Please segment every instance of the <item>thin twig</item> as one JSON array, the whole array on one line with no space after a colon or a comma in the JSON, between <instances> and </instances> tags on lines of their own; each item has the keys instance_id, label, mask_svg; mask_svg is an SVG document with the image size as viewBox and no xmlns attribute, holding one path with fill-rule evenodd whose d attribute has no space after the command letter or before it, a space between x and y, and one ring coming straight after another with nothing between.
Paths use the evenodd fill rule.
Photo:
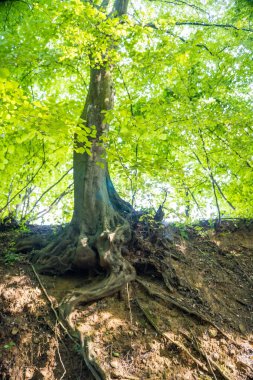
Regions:
<instances>
[{"instance_id":1,"label":"thin twig","mask_svg":"<svg viewBox=\"0 0 253 380\"><path fill-rule=\"evenodd\" d=\"M64 377L66 373L66 369L62 360L59 348L59 345L57 341L57 350L58 356L64 372L63 373L61 377L60 376L60 380L62 380Z\"/></svg>"},{"instance_id":2,"label":"thin twig","mask_svg":"<svg viewBox=\"0 0 253 380\"><path fill-rule=\"evenodd\" d=\"M32 213L39 203L44 196L51 190L61 182L69 173L73 168L72 166L68 171L63 174L56 182L49 187L41 194L32 207L30 211L26 212L26 216L27 215L33 214Z\"/></svg>"},{"instance_id":3,"label":"thin twig","mask_svg":"<svg viewBox=\"0 0 253 380\"><path fill-rule=\"evenodd\" d=\"M17 192L9 199L8 200L4 206L0 209L0 212L2 212L17 196L31 184L42 168L45 164L46 162L44 158L42 162L42 163L38 169L28 182Z\"/></svg>"},{"instance_id":4,"label":"thin twig","mask_svg":"<svg viewBox=\"0 0 253 380\"><path fill-rule=\"evenodd\" d=\"M40 278L34 266L30 263L30 265L40 285L43 292L50 304L50 306L54 314L57 321L64 331L72 341L76 343L76 341L71 335L67 329L63 324L60 319L56 310L54 307L53 303L44 286L42 283Z\"/></svg>"},{"instance_id":5,"label":"thin twig","mask_svg":"<svg viewBox=\"0 0 253 380\"><path fill-rule=\"evenodd\" d=\"M200 346L198 343L197 339L192 333L195 342L194 346L197 351L204 357L205 357L213 374L216 380L216 377L213 371L212 367L219 373L224 380L233 380L233 378L229 375L226 374L216 362L212 360Z\"/></svg>"},{"instance_id":6,"label":"thin twig","mask_svg":"<svg viewBox=\"0 0 253 380\"><path fill-rule=\"evenodd\" d=\"M126 286L127 296L128 306L129 310L130 320L131 325L133 324L133 320L131 307L130 300L129 289L129 285L128 282Z\"/></svg>"},{"instance_id":7,"label":"thin twig","mask_svg":"<svg viewBox=\"0 0 253 380\"><path fill-rule=\"evenodd\" d=\"M213 23L195 22L189 22L185 21L187 22L177 22L174 24L178 26L183 25L188 25L206 27L212 27L223 28L228 29L226 28L231 28L238 31L242 31L253 32L253 29L249 28L239 28L234 25L230 24L221 24Z\"/></svg>"}]
</instances>

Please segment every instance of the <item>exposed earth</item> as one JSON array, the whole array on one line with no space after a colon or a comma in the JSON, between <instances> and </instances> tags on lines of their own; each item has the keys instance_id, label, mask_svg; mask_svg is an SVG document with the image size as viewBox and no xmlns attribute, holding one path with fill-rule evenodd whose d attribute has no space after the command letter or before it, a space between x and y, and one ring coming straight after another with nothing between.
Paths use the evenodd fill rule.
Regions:
<instances>
[{"instance_id":1,"label":"exposed earth","mask_svg":"<svg viewBox=\"0 0 253 380\"><path fill-rule=\"evenodd\" d=\"M84 348L89 359L86 365L81 352L80 342L69 337L57 314L57 305L70 289L77 288L93 280L91 274L72 273L61 277L40 275L29 263L26 255L18 253L14 246L19 236L38 234L46 237L53 233L53 227L32 226L30 231L7 230L0 232L0 379L23 380L33 379L60 380L93 380L92 368L98 367L103 379L162 380L206 380L210 379L249 380L253 378L253 222L239 220L224 222L216 231L206 223L193 227L182 227L155 225L150 229L146 223L135 224L135 237L131 246L124 250L125 257L133 264L137 272L137 280L127 285L120 294L78 307L74 314L75 323L83 336Z\"/></svg>"}]
</instances>

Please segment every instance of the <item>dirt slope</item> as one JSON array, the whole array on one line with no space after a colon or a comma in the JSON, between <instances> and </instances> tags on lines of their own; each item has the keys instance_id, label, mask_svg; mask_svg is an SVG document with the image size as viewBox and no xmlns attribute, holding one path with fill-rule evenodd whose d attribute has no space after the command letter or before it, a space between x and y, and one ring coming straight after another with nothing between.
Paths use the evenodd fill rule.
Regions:
<instances>
[{"instance_id":1,"label":"dirt slope","mask_svg":"<svg viewBox=\"0 0 253 380\"><path fill-rule=\"evenodd\" d=\"M134 265L138 274L137 281L127 286L120 294L78 308L73 315L79 329L83 334L86 351L92 366L99 368L105 379L172 379L215 379L246 380L253 379L253 295L252 291L253 277L253 229L251 223L243 223L239 226L226 223L218 233L209 228L199 227L157 229L156 234L137 224L135 241L124 254ZM71 341L56 320L53 310L69 289L81 287L85 281L89 282L92 278L71 274L60 278L39 275L40 283L25 257L14 253L13 245L17 232L1 232L0 242L0 379L49 379L93 379L80 354L80 345ZM41 285L44 286L52 305L46 297ZM44 229L37 228L36 232L46 233Z\"/></svg>"}]
</instances>

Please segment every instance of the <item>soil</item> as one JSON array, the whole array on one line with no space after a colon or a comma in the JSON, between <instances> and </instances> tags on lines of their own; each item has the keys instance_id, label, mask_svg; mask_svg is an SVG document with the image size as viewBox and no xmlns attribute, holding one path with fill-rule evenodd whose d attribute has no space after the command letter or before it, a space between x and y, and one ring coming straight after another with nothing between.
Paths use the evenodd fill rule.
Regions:
<instances>
[{"instance_id":1,"label":"soil","mask_svg":"<svg viewBox=\"0 0 253 380\"><path fill-rule=\"evenodd\" d=\"M253 225L250 221L226 222L216 231L207 224L188 227L163 226L156 224L150 230L144 223L135 225L135 238L131 246L124 250L125 257L136 267L137 281L128 284L119 294L77 308L74 314L75 323L83 336L90 361L100 368L106 379L159 380L206 380L210 379L249 380L253 378ZM15 252L15 242L22 232L9 230L0 232L0 379L23 380L34 379L59 380L94 379L82 359L80 343L70 338L56 317L57 305L69 290L80 287L94 280L91 275L70 273L65 276L57 277L38 274L28 262L26 255ZM29 232L46 236L54 234L52 228L35 226Z\"/></svg>"}]
</instances>

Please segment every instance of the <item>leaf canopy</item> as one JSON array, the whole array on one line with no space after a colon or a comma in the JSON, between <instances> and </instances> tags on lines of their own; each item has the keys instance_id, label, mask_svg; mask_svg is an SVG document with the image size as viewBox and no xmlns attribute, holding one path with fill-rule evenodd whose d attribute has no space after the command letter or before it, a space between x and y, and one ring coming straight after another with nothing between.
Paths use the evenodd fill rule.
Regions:
<instances>
[{"instance_id":1,"label":"leaf canopy","mask_svg":"<svg viewBox=\"0 0 253 380\"><path fill-rule=\"evenodd\" d=\"M52 209L57 220L68 221L71 215L73 186L71 173L73 144L73 137L76 133L84 151L89 153L90 144L89 137L94 135L95 131L84 126L84 121L80 118L88 89L90 67L113 66L116 97L114 109L105 114L111 130L101 139L106 146L111 175L121 195L136 207L157 208L166 198L165 209L167 216L179 220L224 216L229 217L253 217L253 145L252 84L253 8L251 1L193 0L189 2L179 0L130 2L128 15L123 17L110 17L112 10L111 1L105 9L102 2L74 0L56 2L48 0L37 2L27 0L0 3L0 100L1 104L0 149L0 164L1 176L0 207L3 217L11 213L21 220L36 220Z\"/></svg>"}]
</instances>

